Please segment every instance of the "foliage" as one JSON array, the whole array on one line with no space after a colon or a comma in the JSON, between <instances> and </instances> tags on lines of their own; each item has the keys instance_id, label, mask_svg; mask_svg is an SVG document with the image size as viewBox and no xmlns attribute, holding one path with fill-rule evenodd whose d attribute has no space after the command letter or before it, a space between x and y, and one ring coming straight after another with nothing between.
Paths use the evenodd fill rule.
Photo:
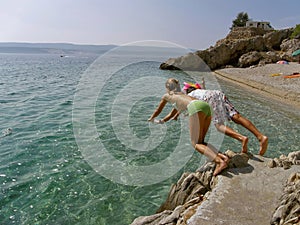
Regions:
<instances>
[{"instance_id":1,"label":"foliage","mask_svg":"<svg viewBox=\"0 0 300 225\"><path fill-rule=\"evenodd\" d=\"M297 24L295 28L294 29L293 34L292 32L291 37L292 39L299 35L300 35L300 24Z\"/></svg>"},{"instance_id":2,"label":"foliage","mask_svg":"<svg viewBox=\"0 0 300 225\"><path fill-rule=\"evenodd\" d=\"M246 23L249 19L248 14L245 12L242 12L238 13L238 14L235 20L232 21L232 25L230 29L231 29L235 27L243 27L247 24Z\"/></svg>"}]
</instances>

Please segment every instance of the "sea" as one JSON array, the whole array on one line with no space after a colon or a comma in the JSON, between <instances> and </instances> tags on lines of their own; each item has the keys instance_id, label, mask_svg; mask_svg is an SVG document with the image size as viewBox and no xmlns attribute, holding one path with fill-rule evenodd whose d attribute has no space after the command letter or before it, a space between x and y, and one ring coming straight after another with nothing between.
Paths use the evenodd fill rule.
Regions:
<instances>
[{"instance_id":1,"label":"sea","mask_svg":"<svg viewBox=\"0 0 300 225\"><path fill-rule=\"evenodd\" d=\"M165 200L172 184L176 182L184 172L194 171L206 162L206 158L193 150L189 138L187 117L182 116L176 121L171 121L165 124L154 124L147 121L155 109L165 91L164 84L167 78L176 77L183 85L184 81L200 81L204 78L208 89L218 89L223 91L242 115L250 120L261 132L269 137L269 145L265 157L277 157L299 149L299 140L300 112L292 107L268 98L236 85L217 79L208 72L191 72L159 69L160 64L170 58L186 54L189 50L177 46L147 47L134 45L114 48L102 54L76 52L65 55L50 53L0 53L0 215L0 224L52 225L56 224L125 225L132 223L136 217L153 214ZM206 140L223 152L229 149L239 152L242 146L238 141L220 134L212 124ZM258 154L259 144L254 135L244 128L232 122L227 122L228 126L249 137L249 153ZM167 104L158 119L169 113L172 107Z\"/></svg>"}]
</instances>

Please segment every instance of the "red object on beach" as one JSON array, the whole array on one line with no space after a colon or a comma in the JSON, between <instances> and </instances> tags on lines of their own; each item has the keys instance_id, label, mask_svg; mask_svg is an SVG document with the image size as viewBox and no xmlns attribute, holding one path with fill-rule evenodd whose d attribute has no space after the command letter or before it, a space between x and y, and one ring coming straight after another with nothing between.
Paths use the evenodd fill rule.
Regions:
<instances>
[{"instance_id":1,"label":"red object on beach","mask_svg":"<svg viewBox=\"0 0 300 225\"><path fill-rule=\"evenodd\" d=\"M284 60L281 60L276 63L278 64L290 64L288 62Z\"/></svg>"}]
</instances>

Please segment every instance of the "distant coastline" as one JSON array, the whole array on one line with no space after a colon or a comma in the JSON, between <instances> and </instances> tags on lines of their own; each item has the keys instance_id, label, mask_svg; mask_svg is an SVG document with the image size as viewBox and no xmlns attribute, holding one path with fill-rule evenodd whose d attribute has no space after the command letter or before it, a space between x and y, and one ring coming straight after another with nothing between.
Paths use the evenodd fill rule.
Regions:
<instances>
[{"instance_id":1,"label":"distant coastline","mask_svg":"<svg viewBox=\"0 0 300 225\"><path fill-rule=\"evenodd\" d=\"M56 54L60 54L64 55L66 54L83 53L87 53L102 54L107 51L111 49L116 47L116 45L83 45L67 43L38 43L6 42L0 42L0 53L22 53L41 54L45 54L49 53Z\"/></svg>"},{"instance_id":2,"label":"distant coastline","mask_svg":"<svg viewBox=\"0 0 300 225\"><path fill-rule=\"evenodd\" d=\"M135 43L125 44L120 46L111 44L109 45L97 45L83 44L61 43L37 43L15 42L0 42L0 53L9 53L32 54L57 54L61 56L76 54L92 54L101 55L108 51L112 50L112 49L120 47L123 49L127 50L128 47L130 52L157 52L165 54L165 53L169 53L174 55L174 52L178 52L178 56L182 55L184 50L181 48L165 45L167 46L159 46L151 45L151 41L149 41L149 45L139 45L139 42ZM191 52L196 50L190 49L186 49L186 52L189 51Z\"/></svg>"}]
</instances>

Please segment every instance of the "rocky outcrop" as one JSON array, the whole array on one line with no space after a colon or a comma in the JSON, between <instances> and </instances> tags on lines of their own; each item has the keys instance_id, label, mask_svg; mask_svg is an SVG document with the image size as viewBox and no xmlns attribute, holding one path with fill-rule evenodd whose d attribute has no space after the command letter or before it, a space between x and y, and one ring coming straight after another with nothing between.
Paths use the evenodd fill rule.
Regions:
<instances>
[{"instance_id":1,"label":"rocky outcrop","mask_svg":"<svg viewBox=\"0 0 300 225\"><path fill-rule=\"evenodd\" d=\"M288 61L295 61L297 57L293 57L291 56L294 50L300 49L300 35L298 38L292 39L287 39L283 40L280 46L281 52L279 53L281 58L286 59Z\"/></svg>"},{"instance_id":2,"label":"rocky outcrop","mask_svg":"<svg viewBox=\"0 0 300 225\"><path fill-rule=\"evenodd\" d=\"M300 224L300 173L293 173L289 178L286 183L283 193L283 194L280 199L281 200L279 205L276 209L272 217L271 221L271 225L296 224Z\"/></svg>"},{"instance_id":3,"label":"rocky outcrop","mask_svg":"<svg viewBox=\"0 0 300 225\"><path fill-rule=\"evenodd\" d=\"M201 57L194 53L187 53L189 54L176 58L170 58L166 63L162 63L160 66L161 69L174 70L178 70L199 71L199 70L202 71L208 72L211 70L210 69L207 64L203 61Z\"/></svg>"},{"instance_id":4,"label":"rocky outcrop","mask_svg":"<svg viewBox=\"0 0 300 225\"><path fill-rule=\"evenodd\" d=\"M287 155L282 155L278 158L275 158L271 160L268 164L268 165L270 168L279 167L283 167L284 169L288 169L293 165L300 165L300 151L296 151L298 152L292 152Z\"/></svg>"},{"instance_id":5,"label":"rocky outcrop","mask_svg":"<svg viewBox=\"0 0 300 225\"><path fill-rule=\"evenodd\" d=\"M205 50L197 51L178 58L173 58L168 60L160 65L161 70L162 69L201 71L209 69L213 70L229 66L246 67L259 64L273 63L279 60L296 61L298 60L290 54L300 47L300 39L289 39L294 29L292 28L274 31L267 31L257 28L234 28L227 36L227 37L216 42L216 45ZM250 60L251 54L255 59Z\"/></svg>"},{"instance_id":6,"label":"rocky outcrop","mask_svg":"<svg viewBox=\"0 0 300 225\"><path fill-rule=\"evenodd\" d=\"M300 224L300 172L298 172L290 175L290 176L285 185L282 196L280 197L280 201L279 205L276 209L272 217L271 222L272 225L295 224ZM289 156L282 155L278 158L271 160L268 165L272 168L277 167L282 167L285 169L289 169L293 165L300 165L300 151L296 152L292 152L287 155Z\"/></svg>"},{"instance_id":7,"label":"rocky outcrop","mask_svg":"<svg viewBox=\"0 0 300 225\"><path fill-rule=\"evenodd\" d=\"M287 29L279 30L267 33L263 36L265 45L268 50L276 50L280 51L281 50L280 46L281 44L284 40L288 40L291 35L293 31L293 29L291 28L289 29Z\"/></svg>"},{"instance_id":8,"label":"rocky outcrop","mask_svg":"<svg viewBox=\"0 0 300 225\"><path fill-rule=\"evenodd\" d=\"M260 66L267 65L265 64L276 62L280 60L282 58L276 53L271 51L265 52L252 51L242 55L239 59L237 65L240 67L247 67L258 64Z\"/></svg>"},{"instance_id":9,"label":"rocky outcrop","mask_svg":"<svg viewBox=\"0 0 300 225\"><path fill-rule=\"evenodd\" d=\"M292 171L299 171L299 168L291 167L292 172L284 190L284 193L280 199L280 205L276 208L274 201L281 189L280 185L283 180L289 177L287 168L281 171L277 169L284 164L283 161L288 161L291 165L298 165L300 157L300 151L291 153L287 156L282 156L272 164L267 158L260 159L255 156L229 151L224 153L230 157L229 168L222 173L232 172L225 176L221 176L213 177L214 164L210 162L206 164L195 172L183 174L176 184L172 185L168 197L154 215L137 217L131 225L157 225L161 224L172 225L201 224L234 224L268 224L267 221L274 225L281 224L298 224L299 220L299 195L300 189L299 174ZM269 161L265 165L264 161Z\"/></svg>"},{"instance_id":10,"label":"rocky outcrop","mask_svg":"<svg viewBox=\"0 0 300 225\"><path fill-rule=\"evenodd\" d=\"M223 42L225 39L230 40L246 39L251 38L258 36L263 36L268 33L272 32L273 31L268 31L266 30L253 27L247 27L249 28L243 27L236 27L231 30L231 32L225 37L227 38L217 41L217 45Z\"/></svg>"}]
</instances>

